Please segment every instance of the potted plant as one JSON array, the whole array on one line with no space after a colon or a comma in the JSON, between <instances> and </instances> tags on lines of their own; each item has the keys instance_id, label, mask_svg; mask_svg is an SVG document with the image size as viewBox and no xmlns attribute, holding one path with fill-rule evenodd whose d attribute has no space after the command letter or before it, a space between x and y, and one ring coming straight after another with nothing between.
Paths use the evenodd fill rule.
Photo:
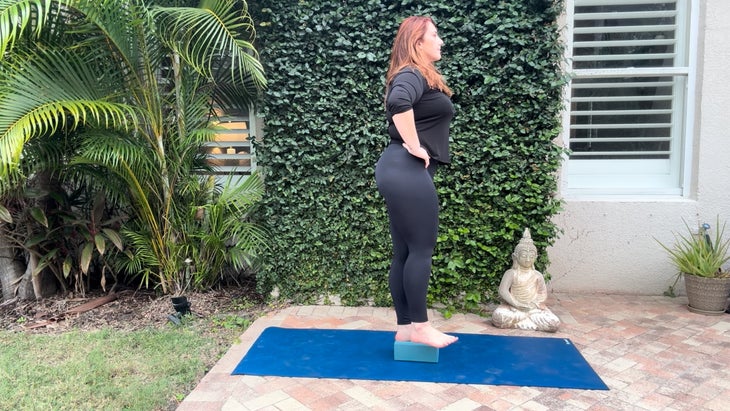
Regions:
<instances>
[{"instance_id":1,"label":"potted plant","mask_svg":"<svg viewBox=\"0 0 730 411\"><path fill-rule=\"evenodd\" d=\"M668 253L672 262L679 270L679 275L684 277L686 291L688 299L688 309L693 312L709 315L720 315L726 310L730 293L730 273L723 269L723 265L730 260L728 252L730 245L730 239L724 239L725 221L721 224L718 216L714 236L710 234L711 227L706 223L702 224L695 233L683 219L687 231L686 235L674 233L676 242L670 247L660 242L659 243Z\"/></svg>"}]
</instances>

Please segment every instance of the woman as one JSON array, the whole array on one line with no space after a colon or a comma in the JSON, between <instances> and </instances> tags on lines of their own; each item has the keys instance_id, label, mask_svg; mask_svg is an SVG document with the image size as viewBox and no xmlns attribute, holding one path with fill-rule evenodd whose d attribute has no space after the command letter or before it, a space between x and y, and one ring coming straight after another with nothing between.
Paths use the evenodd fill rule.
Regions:
<instances>
[{"instance_id":1,"label":"woman","mask_svg":"<svg viewBox=\"0 0 730 411\"><path fill-rule=\"evenodd\" d=\"M396 340L420 343L439 348L455 342L458 338L443 333L432 327L428 320L426 298L431 268L431 260L437 237L439 205L433 179L438 165L449 163L449 127L454 111L450 98L452 92L433 63L441 59L442 42L432 19L428 17L413 16L404 20L399 27L392 49L390 63L386 78L386 113L390 143L382 154L376 166L375 175L379 192L384 197L388 212L394 253L389 276L389 284L397 318Z\"/></svg>"}]
</instances>

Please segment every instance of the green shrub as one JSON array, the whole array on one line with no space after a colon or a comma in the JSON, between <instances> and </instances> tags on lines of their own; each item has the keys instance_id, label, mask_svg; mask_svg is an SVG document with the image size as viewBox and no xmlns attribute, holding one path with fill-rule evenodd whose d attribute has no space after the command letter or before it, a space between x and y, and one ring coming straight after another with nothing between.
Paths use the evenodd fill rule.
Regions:
<instances>
[{"instance_id":1,"label":"green shrub","mask_svg":"<svg viewBox=\"0 0 730 411\"><path fill-rule=\"evenodd\" d=\"M262 292L278 287L283 297L310 302L323 295L339 295L345 304L391 304L386 281L391 255L387 216L374 182L374 165L388 141L383 106L384 78L393 37L402 18L415 14L432 15L445 42L440 68L455 93L453 100L457 113L452 125L452 165L439 170L435 180L441 203L440 228L429 295L431 302L463 309L495 297L502 274L511 264L510 255L524 228L529 227L542 256L538 264L543 270L547 261L544 250L554 239L558 231L549 218L559 210L560 202L555 196L556 176L564 150L552 143L559 133L564 78L559 66L563 55L556 20L560 5L544 1L453 1L445 2L397 1L278 1L257 1L252 11L258 32L258 46L269 84L263 107L265 137L256 144L258 160L265 171L265 194L259 218L271 228L272 248L258 279Z\"/></svg>"}]
</instances>

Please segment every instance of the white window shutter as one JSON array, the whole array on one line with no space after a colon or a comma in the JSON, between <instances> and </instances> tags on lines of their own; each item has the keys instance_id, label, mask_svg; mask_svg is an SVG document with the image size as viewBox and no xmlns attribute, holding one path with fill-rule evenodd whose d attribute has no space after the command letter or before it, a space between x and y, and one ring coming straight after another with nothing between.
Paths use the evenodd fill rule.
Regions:
<instances>
[{"instance_id":1,"label":"white window shutter","mask_svg":"<svg viewBox=\"0 0 730 411\"><path fill-rule=\"evenodd\" d=\"M566 167L567 188L569 193L608 194L682 194L682 162L686 146L687 90L689 73L690 0L574 0L568 17L572 20L569 46L571 73L568 141L571 152Z\"/></svg>"}]
</instances>

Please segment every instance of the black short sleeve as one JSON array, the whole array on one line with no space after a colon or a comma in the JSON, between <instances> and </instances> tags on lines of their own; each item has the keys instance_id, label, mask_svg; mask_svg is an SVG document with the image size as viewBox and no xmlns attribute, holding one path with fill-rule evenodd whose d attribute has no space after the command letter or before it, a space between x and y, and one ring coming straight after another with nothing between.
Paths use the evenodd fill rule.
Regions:
<instances>
[{"instance_id":1,"label":"black short sleeve","mask_svg":"<svg viewBox=\"0 0 730 411\"><path fill-rule=\"evenodd\" d=\"M410 110L420 99L424 92L424 79L421 74L413 70L403 70L394 77L390 86L388 96L386 102L386 109L392 114L398 114Z\"/></svg>"}]
</instances>

